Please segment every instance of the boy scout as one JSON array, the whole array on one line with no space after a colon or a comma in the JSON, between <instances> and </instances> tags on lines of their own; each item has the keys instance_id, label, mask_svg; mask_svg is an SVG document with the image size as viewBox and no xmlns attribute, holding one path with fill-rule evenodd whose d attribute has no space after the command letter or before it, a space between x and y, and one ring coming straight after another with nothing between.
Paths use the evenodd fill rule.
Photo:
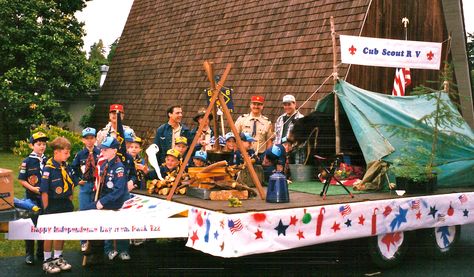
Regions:
<instances>
[{"instance_id":1,"label":"boy scout","mask_svg":"<svg viewBox=\"0 0 474 277\"><path fill-rule=\"evenodd\" d=\"M79 200L79 209L82 210L86 209L94 200L94 194L93 189L95 180L94 173L100 152L99 148L95 146L96 140L96 129L88 127L82 131L82 141L84 145L83 149L77 153L71 165L77 178L80 180L78 183L80 187ZM81 250L86 251L86 241L81 241Z\"/></svg>"},{"instance_id":2,"label":"boy scout","mask_svg":"<svg viewBox=\"0 0 474 277\"><path fill-rule=\"evenodd\" d=\"M147 166L144 159L140 156L142 142L141 138L136 136L131 139L131 141L128 141L129 137L125 136L125 140L128 142L127 145L127 152L133 159L135 166L137 177L136 184L135 182L135 187L141 189L146 189L146 176L145 172L147 172Z\"/></svg>"},{"instance_id":3,"label":"boy scout","mask_svg":"<svg viewBox=\"0 0 474 277\"><path fill-rule=\"evenodd\" d=\"M261 96L252 96L250 106L250 113L240 116L235 123L238 132L244 132L250 134L256 141L252 145L252 147L258 155L263 156L264 151L272 145L273 130L271 121L266 117L262 115L262 111L264 106L264 98Z\"/></svg>"},{"instance_id":4,"label":"boy scout","mask_svg":"<svg viewBox=\"0 0 474 277\"><path fill-rule=\"evenodd\" d=\"M44 209L44 214L51 214L68 212L72 212L74 208L72 201L74 187L78 180L74 178L72 169L65 163L70 155L71 144L65 137L58 137L50 143L53 150L53 158L50 158L45 165L41 180L40 190ZM43 270L47 273L58 273L61 271L71 270L71 266L62 256L64 241L60 240L48 240L44 242L44 257ZM52 254L52 248L54 245L54 257Z\"/></svg>"},{"instance_id":5,"label":"boy scout","mask_svg":"<svg viewBox=\"0 0 474 277\"><path fill-rule=\"evenodd\" d=\"M180 164L180 155L178 151L174 149L169 149L166 154L165 159L165 164L164 162L160 168L160 172L162 177L168 176L167 175L167 173L171 172L176 170L177 171ZM147 175L148 180L159 179L155 170L150 170Z\"/></svg>"},{"instance_id":6,"label":"boy scout","mask_svg":"<svg viewBox=\"0 0 474 277\"><path fill-rule=\"evenodd\" d=\"M44 153L46 149L46 142L48 138L43 132L37 132L32 135L29 140L30 144L29 145L32 150L30 155L22 161L20 168L18 179L20 184L25 188L25 198L31 200L37 207L42 207L41 200L41 196L39 190L40 181L43 169L47 159ZM25 240L25 246L26 254L25 259L25 263L30 265L34 263L34 245L35 241L31 240ZM43 241L37 241L37 250L36 255L39 260L43 260ZM36 226L39 215L35 215L30 218Z\"/></svg>"}]
</instances>

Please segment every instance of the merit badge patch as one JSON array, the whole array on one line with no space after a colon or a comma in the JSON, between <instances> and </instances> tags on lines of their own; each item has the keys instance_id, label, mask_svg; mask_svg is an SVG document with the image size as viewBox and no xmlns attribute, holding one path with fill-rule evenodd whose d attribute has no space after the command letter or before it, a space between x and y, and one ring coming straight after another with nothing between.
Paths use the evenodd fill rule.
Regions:
<instances>
[{"instance_id":1,"label":"merit badge patch","mask_svg":"<svg viewBox=\"0 0 474 277\"><path fill-rule=\"evenodd\" d=\"M55 190L56 194L61 194L63 190L62 191L62 187L57 187Z\"/></svg>"},{"instance_id":2,"label":"merit badge patch","mask_svg":"<svg viewBox=\"0 0 474 277\"><path fill-rule=\"evenodd\" d=\"M43 172L42 178L47 179L49 179L49 174L51 174L47 171Z\"/></svg>"},{"instance_id":3,"label":"merit badge patch","mask_svg":"<svg viewBox=\"0 0 474 277\"><path fill-rule=\"evenodd\" d=\"M38 177L36 175L32 175L28 177L28 183L33 186L35 186L38 182Z\"/></svg>"},{"instance_id":4,"label":"merit badge patch","mask_svg":"<svg viewBox=\"0 0 474 277\"><path fill-rule=\"evenodd\" d=\"M112 181L108 181L106 184L107 188L112 189L114 185Z\"/></svg>"}]
</instances>

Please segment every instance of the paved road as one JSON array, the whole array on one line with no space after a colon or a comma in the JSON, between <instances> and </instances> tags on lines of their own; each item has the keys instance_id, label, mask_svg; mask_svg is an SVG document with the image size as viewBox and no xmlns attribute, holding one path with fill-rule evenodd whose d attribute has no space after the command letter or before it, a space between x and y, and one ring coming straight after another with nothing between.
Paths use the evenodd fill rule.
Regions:
<instances>
[{"instance_id":1,"label":"paved road","mask_svg":"<svg viewBox=\"0 0 474 277\"><path fill-rule=\"evenodd\" d=\"M183 240L168 240L157 242L152 242L132 249L133 261L126 263L117 262L109 263L91 268L81 268L81 256L77 253L69 252L64 255L73 265L73 270L61 276L144 276L148 275L175 276L235 276L239 275L264 276L403 276L474 276L472 265L474 254L474 225L465 225L462 229L460 246L454 256L445 259L437 260L427 254L426 248L419 240L414 244L401 264L395 268L387 270L381 270L372 264L368 255L367 246L367 241L363 240L348 241L309 247L282 252L231 259L226 259L210 256L186 247ZM0 276L44 276L39 264L32 266L23 265L23 257L0 258Z\"/></svg>"}]
</instances>

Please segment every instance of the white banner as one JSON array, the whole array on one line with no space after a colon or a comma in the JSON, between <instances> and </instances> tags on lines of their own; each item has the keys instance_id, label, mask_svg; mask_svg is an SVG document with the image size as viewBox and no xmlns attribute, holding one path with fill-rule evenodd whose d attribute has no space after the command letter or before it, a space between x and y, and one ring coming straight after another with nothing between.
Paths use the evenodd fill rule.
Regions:
<instances>
[{"instance_id":1,"label":"white banner","mask_svg":"<svg viewBox=\"0 0 474 277\"><path fill-rule=\"evenodd\" d=\"M125 202L124 206L119 211L105 210L96 210L82 211L67 213L44 215L40 216L36 228L32 223L31 219L26 219L14 221L9 223L9 228L8 239L13 240L33 239L50 240L78 240L127 239L187 237L188 225L187 217L178 217L168 218L174 215L189 210L188 206L179 203L138 195Z\"/></svg>"},{"instance_id":2,"label":"white banner","mask_svg":"<svg viewBox=\"0 0 474 277\"><path fill-rule=\"evenodd\" d=\"M385 39L340 35L341 53L341 57L342 63L372 66L403 68L432 69L439 70L440 66L442 50L442 43L413 41Z\"/></svg>"},{"instance_id":3,"label":"white banner","mask_svg":"<svg viewBox=\"0 0 474 277\"><path fill-rule=\"evenodd\" d=\"M469 224L474 222L474 192L412 197L403 197L383 200L336 204L292 209L264 211L251 213L227 214L196 208L191 209L188 217L189 221L189 235L187 246L216 256L227 257L234 257L285 250L299 247L344 240L381 235L387 240L387 248L391 248L391 244L397 244L402 236L394 236L390 233L401 232L418 229ZM355 195L362 199L364 195Z\"/></svg>"}]
</instances>

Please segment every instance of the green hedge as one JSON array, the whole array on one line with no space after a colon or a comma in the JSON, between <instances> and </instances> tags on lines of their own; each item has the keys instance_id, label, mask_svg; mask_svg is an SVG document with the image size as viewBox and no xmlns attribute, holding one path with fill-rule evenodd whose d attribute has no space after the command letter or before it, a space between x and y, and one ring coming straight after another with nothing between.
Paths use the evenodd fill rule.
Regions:
<instances>
[{"instance_id":1,"label":"green hedge","mask_svg":"<svg viewBox=\"0 0 474 277\"><path fill-rule=\"evenodd\" d=\"M41 125L35 129L31 131L31 134L40 131L46 134L49 138L49 142L53 141L56 137L65 137L70 141L71 145L71 156L68 161L71 162L74 157L74 155L84 147L81 140L81 136L77 133L66 130L56 126L50 125ZM32 151L29 145L29 138L25 139L26 140L15 141L15 146L13 149L13 153L18 156L25 157L29 155ZM46 156L51 157L53 156L53 152L51 148L47 147L45 154Z\"/></svg>"}]
</instances>

